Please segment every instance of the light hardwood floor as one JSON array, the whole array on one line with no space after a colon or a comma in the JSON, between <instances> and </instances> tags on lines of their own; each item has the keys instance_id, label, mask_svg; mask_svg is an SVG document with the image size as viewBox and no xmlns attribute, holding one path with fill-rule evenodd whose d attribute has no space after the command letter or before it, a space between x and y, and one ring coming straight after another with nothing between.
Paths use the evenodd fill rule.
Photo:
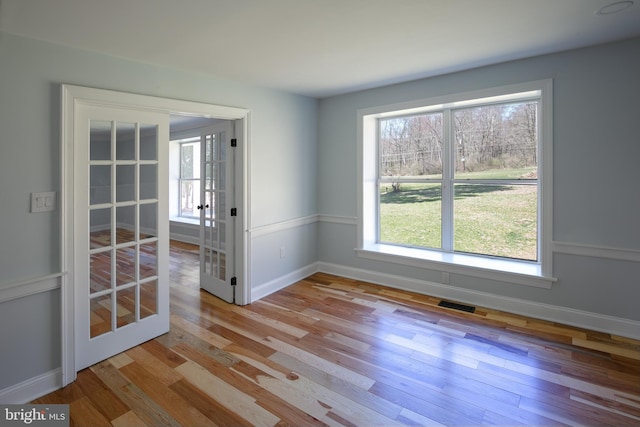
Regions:
<instances>
[{"instance_id":1,"label":"light hardwood floor","mask_svg":"<svg viewBox=\"0 0 640 427\"><path fill-rule=\"evenodd\" d=\"M76 426L203 426L208 425L243 426L328 425L335 426L448 425L463 426L496 425L640 426L640 343L632 340L481 308L472 314L438 307L439 299L319 273L245 307L231 306L198 289L198 263L196 246L171 242L171 332L80 372L77 381L32 403L70 403L71 423Z\"/></svg>"}]
</instances>

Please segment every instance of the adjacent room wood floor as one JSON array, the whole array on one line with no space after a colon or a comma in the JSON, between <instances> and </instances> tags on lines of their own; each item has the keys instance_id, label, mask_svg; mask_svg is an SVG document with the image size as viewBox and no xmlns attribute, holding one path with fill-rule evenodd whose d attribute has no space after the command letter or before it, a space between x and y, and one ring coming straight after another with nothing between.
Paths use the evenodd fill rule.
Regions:
<instances>
[{"instance_id":1,"label":"adjacent room wood floor","mask_svg":"<svg viewBox=\"0 0 640 427\"><path fill-rule=\"evenodd\" d=\"M556 425L621 426L640 425L640 342L480 308L473 314L437 307L439 299L324 274L314 275L249 306L240 307L227 304L198 289L198 263L196 247L172 241L171 260L171 332L80 372L76 382L32 403L69 403L72 426L203 426L210 425L243 426L328 425L337 426L446 425L463 426L496 425Z\"/></svg>"}]
</instances>

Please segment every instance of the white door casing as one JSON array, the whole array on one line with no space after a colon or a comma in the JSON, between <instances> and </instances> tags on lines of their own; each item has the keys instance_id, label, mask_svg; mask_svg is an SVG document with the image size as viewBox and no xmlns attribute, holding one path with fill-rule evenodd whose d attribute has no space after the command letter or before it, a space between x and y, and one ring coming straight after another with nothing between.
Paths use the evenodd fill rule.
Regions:
<instances>
[{"instance_id":1,"label":"white door casing","mask_svg":"<svg viewBox=\"0 0 640 427\"><path fill-rule=\"evenodd\" d=\"M236 304L246 304L250 302L250 281L248 265L249 255L249 243L247 233L247 225L249 208L248 167L249 147L250 111L245 109L155 97L63 84L61 88L61 139L60 160L61 180L59 201L61 240L60 261L62 274L61 282L62 352L62 386L67 385L75 380L80 364L77 360L76 323L77 319L76 294L79 286L76 280L78 264L75 258L78 242L84 238L76 234L76 221L81 216L85 216L84 222L88 225L89 217L87 206L78 208L78 201L75 196L77 186L88 184L80 182L74 166L80 137L77 125L80 112L86 106L106 107L159 113L165 115L167 119L173 114L232 120L239 147L236 152L235 193L238 216L235 227L235 251L237 284L236 289ZM168 153L169 147L168 143L159 145L158 150L164 150Z\"/></svg>"}]
</instances>

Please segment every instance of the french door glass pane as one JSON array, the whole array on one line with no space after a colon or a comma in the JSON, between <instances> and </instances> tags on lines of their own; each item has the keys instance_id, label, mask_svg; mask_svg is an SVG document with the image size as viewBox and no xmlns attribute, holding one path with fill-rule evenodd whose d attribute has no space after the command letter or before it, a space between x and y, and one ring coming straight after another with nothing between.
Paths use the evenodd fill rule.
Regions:
<instances>
[{"instance_id":1,"label":"french door glass pane","mask_svg":"<svg viewBox=\"0 0 640 427\"><path fill-rule=\"evenodd\" d=\"M90 177L89 200L90 205L96 205L100 204L111 203L111 166L107 165L90 165Z\"/></svg>"},{"instance_id":2,"label":"french door glass pane","mask_svg":"<svg viewBox=\"0 0 640 427\"><path fill-rule=\"evenodd\" d=\"M214 133L213 138L214 136L214 142L213 144L216 148L218 152L219 158L217 158L217 159L223 162L225 162L227 158L227 149L226 144L219 143L222 142L216 139L216 135ZM214 159L216 159L216 158L215 156Z\"/></svg>"},{"instance_id":3,"label":"french door glass pane","mask_svg":"<svg viewBox=\"0 0 640 427\"><path fill-rule=\"evenodd\" d=\"M205 161L209 162L214 159L216 155L215 148L212 144L211 141L212 141L212 137L215 138L215 135L207 135L205 139Z\"/></svg>"},{"instance_id":4,"label":"french door glass pane","mask_svg":"<svg viewBox=\"0 0 640 427\"><path fill-rule=\"evenodd\" d=\"M385 177L400 176L427 177L433 179L440 179L442 175L443 155L442 151L443 141L443 113L435 113L384 119L380 120L379 148L380 152L380 176Z\"/></svg>"},{"instance_id":5,"label":"french door glass pane","mask_svg":"<svg viewBox=\"0 0 640 427\"><path fill-rule=\"evenodd\" d=\"M442 186L438 183L381 183L379 188L380 204L380 241L386 243L433 248L441 248L441 217L441 206Z\"/></svg>"},{"instance_id":6,"label":"french door glass pane","mask_svg":"<svg viewBox=\"0 0 640 427\"><path fill-rule=\"evenodd\" d=\"M91 161L102 160L111 160L111 129L112 125L111 122L105 121L91 121L90 126L90 139L89 148L90 152L89 156Z\"/></svg>"},{"instance_id":7,"label":"french door glass pane","mask_svg":"<svg viewBox=\"0 0 640 427\"><path fill-rule=\"evenodd\" d=\"M111 289L111 250L107 250L107 251L96 253L90 255L90 292L91 294Z\"/></svg>"},{"instance_id":8,"label":"french door glass pane","mask_svg":"<svg viewBox=\"0 0 640 427\"><path fill-rule=\"evenodd\" d=\"M217 181L216 185L218 189L223 190L227 189L226 188L226 162L221 162L217 164L219 165L216 172L218 172Z\"/></svg>"},{"instance_id":9,"label":"french door glass pane","mask_svg":"<svg viewBox=\"0 0 640 427\"><path fill-rule=\"evenodd\" d=\"M152 277L157 275L158 271L157 260L157 242L153 242L140 245L140 263L139 272L141 280Z\"/></svg>"},{"instance_id":10,"label":"french door glass pane","mask_svg":"<svg viewBox=\"0 0 640 427\"><path fill-rule=\"evenodd\" d=\"M222 280L226 280L226 272L225 268L226 264L226 257L225 253L221 252L219 255L219 279Z\"/></svg>"},{"instance_id":11,"label":"french door glass pane","mask_svg":"<svg viewBox=\"0 0 640 427\"><path fill-rule=\"evenodd\" d=\"M147 239L153 237L157 237L158 235L157 225L158 221L157 215L158 205L157 203L150 203L146 204L139 204L140 218L140 239Z\"/></svg>"},{"instance_id":12,"label":"french door glass pane","mask_svg":"<svg viewBox=\"0 0 640 427\"><path fill-rule=\"evenodd\" d=\"M152 125L140 124L140 160L144 160L157 161L157 131L158 133L157 125Z\"/></svg>"},{"instance_id":13,"label":"french door glass pane","mask_svg":"<svg viewBox=\"0 0 640 427\"><path fill-rule=\"evenodd\" d=\"M216 134L210 134L205 136L204 140L205 142L205 161L210 162L218 159L219 152L215 142L216 142Z\"/></svg>"},{"instance_id":14,"label":"french door glass pane","mask_svg":"<svg viewBox=\"0 0 640 427\"><path fill-rule=\"evenodd\" d=\"M116 291L116 299L117 327L119 328L136 322L136 287L132 286Z\"/></svg>"},{"instance_id":15,"label":"french door glass pane","mask_svg":"<svg viewBox=\"0 0 640 427\"><path fill-rule=\"evenodd\" d=\"M215 201L210 198L208 192L207 195L207 199L205 203L207 207L209 208L205 207L205 218L206 218L210 220L215 220L216 218L216 206ZM213 221L212 224L215 224L215 221Z\"/></svg>"},{"instance_id":16,"label":"french door glass pane","mask_svg":"<svg viewBox=\"0 0 640 427\"><path fill-rule=\"evenodd\" d=\"M453 113L455 128L455 179L534 179L537 165L537 101L483 106L457 110Z\"/></svg>"},{"instance_id":17,"label":"french door glass pane","mask_svg":"<svg viewBox=\"0 0 640 427\"><path fill-rule=\"evenodd\" d=\"M135 246L116 249L116 286L119 286L131 283L135 281L136 273L136 250Z\"/></svg>"},{"instance_id":18,"label":"french door glass pane","mask_svg":"<svg viewBox=\"0 0 640 427\"><path fill-rule=\"evenodd\" d=\"M140 284L140 318L142 319L148 317L157 313L157 280L152 280Z\"/></svg>"},{"instance_id":19,"label":"french door glass pane","mask_svg":"<svg viewBox=\"0 0 640 427\"><path fill-rule=\"evenodd\" d=\"M212 179L212 173L216 173L212 170L215 166L215 164L206 163L205 166L205 178L206 176L205 185L205 189L208 190L213 190L215 185L215 180Z\"/></svg>"},{"instance_id":20,"label":"french door glass pane","mask_svg":"<svg viewBox=\"0 0 640 427\"><path fill-rule=\"evenodd\" d=\"M111 304L111 294L100 296L90 299L90 338L94 338L98 336L112 331L111 317L112 313Z\"/></svg>"},{"instance_id":21,"label":"french door glass pane","mask_svg":"<svg viewBox=\"0 0 640 427\"><path fill-rule=\"evenodd\" d=\"M215 243L213 248L209 247L203 249L203 253L204 257L201 266L201 273L221 281L226 281L226 255L223 250L217 250L218 243ZM209 233L209 238L214 237L215 242L215 236ZM220 246L224 246L222 243Z\"/></svg>"},{"instance_id":22,"label":"french door glass pane","mask_svg":"<svg viewBox=\"0 0 640 427\"><path fill-rule=\"evenodd\" d=\"M151 199L157 199L157 165L153 164L149 165L144 165L140 165L140 183L139 196L140 200Z\"/></svg>"},{"instance_id":23,"label":"french door glass pane","mask_svg":"<svg viewBox=\"0 0 640 427\"><path fill-rule=\"evenodd\" d=\"M135 191L135 165L116 165L116 202L121 202L134 201L136 196Z\"/></svg>"},{"instance_id":24,"label":"french door glass pane","mask_svg":"<svg viewBox=\"0 0 640 427\"><path fill-rule=\"evenodd\" d=\"M219 222L220 226L218 228L220 237L219 241L218 246L220 250L224 250L225 246L226 238L226 229L224 225L224 222Z\"/></svg>"},{"instance_id":25,"label":"french door glass pane","mask_svg":"<svg viewBox=\"0 0 640 427\"><path fill-rule=\"evenodd\" d=\"M99 209L91 210L89 223L90 229L90 249L92 249L109 246L111 245L111 208Z\"/></svg>"},{"instance_id":26,"label":"french door glass pane","mask_svg":"<svg viewBox=\"0 0 640 427\"><path fill-rule=\"evenodd\" d=\"M210 247L215 244L216 244L217 240L217 229L213 225L213 221L209 220L205 220L205 230L203 234L204 236L204 244L206 247Z\"/></svg>"},{"instance_id":27,"label":"french door glass pane","mask_svg":"<svg viewBox=\"0 0 640 427\"><path fill-rule=\"evenodd\" d=\"M116 224L117 229L116 236L116 243L120 244L132 242L135 240L135 232L134 234L135 227L136 205L129 205L127 206L122 206L116 207Z\"/></svg>"},{"instance_id":28,"label":"french door glass pane","mask_svg":"<svg viewBox=\"0 0 640 427\"><path fill-rule=\"evenodd\" d=\"M205 209L205 218L210 219L214 219L216 218L215 211L215 206L213 196L213 191L211 191L207 190L206 192L205 190L205 199L204 203L209 206L209 207Z\"/></svg>"},{"instance_id":29,"label":"french door glass pane","mask_svg":"<svg viewBox=\"0 0 640 427\"><path fill-rule=\"evenodd\" d=\"M536 261L537 257L537 185L456 184L454 188L455 193L454 210L454 251Z\"/></svg>"},{"instance_id":30,"label":"french door glass pane","mask_svg":"<svg viewBox=\"0 0 640 427\"><path fill-rule=\"evenodd\" d=\"M116 160L135 160L135 137L136 133L135 124L118 122L116 125Z\"/></svg>"},{"instance_id":31,"label":"french door glass pane","mask_svg":"<svg viewBox=\"0 0 640 427\"><path fill-rule=\"evenodd\" d=\"M209 249L205 249L205 264L204 269L206 274L210 275L217 276L216 272L216 268L218 261L218 254L215 250Z\"/></svg>"},{"instance_id":32,"label":"french door glass pane","mask_svg":"<svg viewBox=\"0 0 640 427\"><path fill-rule=\"evenodd\" d=\"M225 192L221 191L216 194L216 198L218 209L218 216L221 221L224 221L226 218L226 203Z\"/></svg>"}]
</instances>

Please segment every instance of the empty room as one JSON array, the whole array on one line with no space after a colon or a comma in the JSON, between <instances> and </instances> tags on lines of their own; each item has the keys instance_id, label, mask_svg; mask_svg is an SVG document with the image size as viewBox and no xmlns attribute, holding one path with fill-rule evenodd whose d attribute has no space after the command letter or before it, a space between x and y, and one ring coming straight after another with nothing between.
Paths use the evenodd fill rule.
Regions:
<instances>
[{"instance_id":1,"label":"empty room","mask_svg":"<svg viewBox=\"0 0 640 427\"><path fill-rule=\"evenodd\" d=\"M1 425L150 426L304 426L481 426L640 426L640 192L638 175L640 154L640 2L603 0L369 0L180 0L1 0L0 9L0 415Z\"/></svg>"}]
</instances>

